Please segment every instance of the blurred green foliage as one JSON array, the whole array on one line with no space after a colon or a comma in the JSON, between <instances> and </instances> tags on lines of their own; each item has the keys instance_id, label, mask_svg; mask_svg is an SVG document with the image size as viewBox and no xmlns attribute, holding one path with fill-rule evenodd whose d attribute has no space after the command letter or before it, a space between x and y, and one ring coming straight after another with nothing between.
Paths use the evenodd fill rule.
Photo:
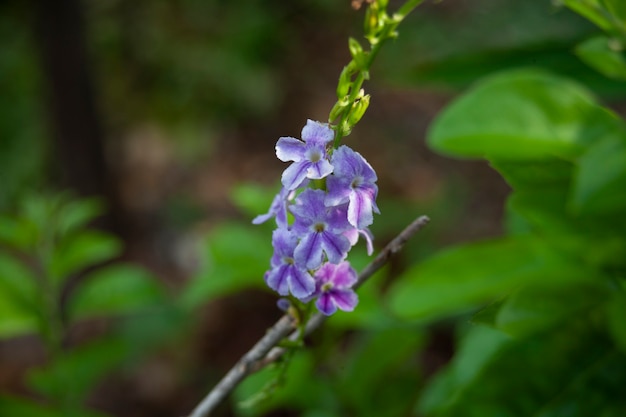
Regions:
<instances>
[{"instance_id":1,"label":"blurred green foliage","mask_svg":"<svg viewBox=\"0 0 626 417\"><path fill-rule=\"evenodd\" d=\"M433 254L433 242L410 246L406 259L427 259L403 271L392 284L393 264L359 290L360 305L353 314L338 313L288 367L286 384L265 401L254 401L259 391L280 369L272 367L248 379L233 395L236 415L251 416L286 410L305 416L395 416L399 415L460 416L623 416L626 409L621 393L626 373L626 298L624 291L626 240L626 128L623 120L597 102L595 94L611 99L625 96L624 11L621 0L566 0L562 1L604 31L603 35L574 15L540 2L505 0L481 8L462 5L457 12L416 17L402 29L401 38L382 53L378 69L401 86L432 85L458 90L489 74L440 114L429 132L429 144L435 151L458 158L484 158L511 185L504 237L459 245ZM115 237L86 227L104 208L94 200L73 200L64 195L27 195L22 187L43 181L46 149L37 101L39 77L27 34L11 14L0 14L0 86L8 99L0 112L1 209L25 193L15 213L0 215L0 339L35 333L45 340L52 361L29 372L26 385L49 405L0 394L0 416L102 416L83 407L85 398L110 371L131 366L165 343L176 343L195 323L195 314L205 303L246 288L266 289L261 278L271 256L270 225L258 227L234 221L219 224L201 239L201 265L175 297L147 270L116 260L123 248ZM283 98L281 65L303 51L289 22L299 6L249 1L242 5L187 0L180 2L89 2L87 15L108 121L112 126L131 118L159 120L194 138L198 125L267 117ZM115 321L114 331L77 346L61 346L69 326L103 318ZM274 191L247 185L233 190L233 203L249 217L267 210ZM383 213L373 231L399 230L415 211L415 204L392 198L380 203ZM456 329L456 349L450 362L433 377L427 369L438 347L434 335L439 327ZM454 218L462 207L444 202L431 204L440 219ZM337 12L336 1L305 3L314 13ZM357 269L368 263L362 246L350 255ZM489 16L479 30L470 23L480 15ZM423 236L445 227L433 223Z\"/></svg>"}]
</instances>

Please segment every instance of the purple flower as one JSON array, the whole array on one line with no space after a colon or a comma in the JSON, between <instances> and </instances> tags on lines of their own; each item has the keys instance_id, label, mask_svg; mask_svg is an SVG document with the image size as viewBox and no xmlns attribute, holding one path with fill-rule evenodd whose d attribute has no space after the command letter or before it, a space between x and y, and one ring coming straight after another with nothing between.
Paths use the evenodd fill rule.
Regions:
<instances>
[{"instance_id":1,"label":"purple flower","mask_svg":"<svg viewBox=\"0 0 626 417\"><path fill-rule=\"evenodd\" d=\"M344 259L351 246L349 240L342 234L351 228L346 218L346 212L339 207L326 207L324 203L326 193L321 190L306 189L296 199L296 204L290 208L295 217L295 221L292 230L301 239L294 251L294 257L298 265L302 265L309 269L315 269L320 266L323 260L323 252L331 263L337 264Z\"/></svg>"},{"instance_id":2,"label":"purple flower","mask_svg":"<svg viewBox=\"0 0 626 417\"><path fill-rule=\"evenodd\" d=\"M294 250L298 242L297 237L287 230L278 228L273 232L272 242L274 249L274 253L271 260L271 265L272 269L266 273L265 278L267 285L274 290L280 295L284 296L290 293L296 298L301 299L310 295L315 289L315 281L306 268L301 267L294 259Z\"/></svg>"},{"instance_id":3,"label":"purple flower","mask_svg":"<svg viewBox=\"0 0 626 417\"><path fill-rule=\"evenodd\" d=\"M367 161L358 153L344 145L338 148L332 155L332 163L334 168L333 175L327 179L327 186L328 194L325 201L326 206L334 206L348 202L348 222L361 231L373 223L373 212L380 213L375 201L378 190L376 183L377 178L376 173Z\"/></svg>"},{"instance_id":4,"label":"purple flower","mask_svg":"<svg viewBox=\"0 0 626 417\"><path fill-rule=\"evenodd\" d=\"M252 220L252 223L257 225L263 223L273 217L276 217L276 222L279 228L288 228L287 215L287 208L288 200L293 198L292 194L284 186L274 198L269 209L268 213L259 215Z\"/></svg>"},{"instance_id":5,"label":"purple flower","mask_svg":"<svg viewBox=\"0 0 626 417\"><path fill-rule=\"evenodd\" d=\"M283 162L294 161L282 174L282 183L286 189L293 190L299 187L306 178L313 179L320 179L329 175L334 170L327 158L326 146L334 137L334 132L328 125L317 122L311 120L307 120L307 124L303 129L301 135L303 141L290 137L281 137L276 144L276 156Z\"/></svg>"},{"instance_id":6,"label":"purple flower","mask_svg":"<svg viewBox=\"0 0 626 417\"><path fill-rule=\"evenodd\" d=\"M331 263L327 263L321 266L315 274L316 284L316 290L315 294L319 296L316 301L316 305L319 311L325 315L332 315L338 308L344 311L353 311L358 302L358 297L351 287L357 282L357 275L348 262L342 262L337 265Z\"/></svg>"}]
</instances>

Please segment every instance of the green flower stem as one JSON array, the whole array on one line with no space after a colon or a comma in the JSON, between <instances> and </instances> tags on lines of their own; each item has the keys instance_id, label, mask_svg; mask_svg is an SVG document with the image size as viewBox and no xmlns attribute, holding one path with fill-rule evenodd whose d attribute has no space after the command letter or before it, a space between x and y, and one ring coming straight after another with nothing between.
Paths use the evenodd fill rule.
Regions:
<instances>
[{"instance_id":1,"label":"green flower stem","mask_svg":"<svg viewBox=\"0 0 626 417\"><path fill-rule=\"evenodd\" d=\"M338 106L342 108L338 124L334 126L336 132L333 146L334 150L340 145L341 139L349 134L362 115L363 109L354 122L349 121L357 108L357 102L363 97L361 89L365 80L369 79L369 71L383 44L388 40L397 37L396 30L398 26L411 11L421 4L425 0L408 0L390 18L385 11L386 2L375 2L369 6L370 13L366 13L366 31L366 37L369 41L371 48L369 52L361 52L358 56L354 56L348 67L352 65L356 67L355 79L349 83L349 93L347 97L340 97L333 109ZM383 21L382 28L369 24L368 20L373 18L376 22ZM335 118L331 113L328 121L332 122ZM378 15L374 14L379 10Z\"/></svg>"}]
</instances>

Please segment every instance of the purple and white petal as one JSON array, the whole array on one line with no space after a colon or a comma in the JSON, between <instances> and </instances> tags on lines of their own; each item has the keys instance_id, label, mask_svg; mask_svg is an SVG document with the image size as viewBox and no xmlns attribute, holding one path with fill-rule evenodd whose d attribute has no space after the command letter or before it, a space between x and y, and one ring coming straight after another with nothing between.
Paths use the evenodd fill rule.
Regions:
<instances>
[{"instance_id":1,"label":"purple and white petal","mask_svg":"<svg viewBox=\"0 0 626 417\"><path fill-rule=\"evenodd\" d=\"M300 241L294 252L294 258L297 265L309 269L315 269L321 265L323 256L321 240L321 235L318 233L312 233L303 237Z\"/></svg>"},{"instance_id":2,"label":"purple and white petal","mask_svg":"<svg viewBox=\"0 0 626 417\"><path fill-rule=\"evenodd\" d=\"M285 264L271 270L266 276L266 282L269 287L275 291L280 295L285 296L289 294L289 285L290 265Z\"/></svg>"},{"instance_id":3,"label":"purple and white petal","mask_svg":"<svg viewBox=\"0 0 626 417\"><path fill-rule=\"evenodd\" d=\"M356 293L351 290L339 289L333 289L329 291L330 297L335 305L340 309L347 312L353 311L358 303L358 297Z\"/></svg>"},{"instance_id":4,"label":"purple and white petal","mask_svg":"<svg viewBox=\"0 0 626 417\"><path fill-rule=\"evenodd\" d=\"M306 148L305 143L295 138L289 137L281 137L276 144L275 148L278 159L284 162L292 161L297 162L303 160Z\"/></svg>"},{"instance_id":5,"label":"purple and white petal","mask_svg":"<svg viewBox=\"0 0 626 417\"><path fill-rule=\"evenodd\" d=\"M336 312L337 308L331 297L330 293L325 292L320 295L316 301L316 306L321 313L327 316L334 314Z\"/></svg>"},{"instance_id":6,"label":"purple and white petal","mask_svg":"<svg viewBox=\"0 0 626 417\"><path fill-rule=\"evenodd\" d=\"M306 178L308 170L310 163L309 161L304 160L302 161L292 163L289 167L285 169L282 175L281 180L284 187L288 190L294 190L300 186Z\"/></svg>"},{"instance_id":7,"label":"purple and white petal","mask_svg":"<svg viewBox=\"0 0 626 417\"><path fill-rule=\"evenodd\" d=\"M292 265L292 272L289 277L289 287L293 296L299 299L303 299L307 297L313 293L316 287L314 278L306 271L302 270L298 268L294 265Z\"/></svg>"},{"instance_id":8,"label":"purple and white petal","mask_svg":"<svg viewBox=\"0 0 626 417\"><path fill-rule=\"evenodd\" d=\"M310 179L321 179L331 174L333 170L333 166L325 159L322 159L316 162L311 162L309 167L307 173L306 177Z\"/></svg>"},{"instance_id":9,"label":"purple and white petal","mask_svg":"<svg viewBox=\"0 0 626 417\"><path fill-rule=\"evenodd\" d=\"M347 262L342 262L334 267L334 269L331 280L334 287L345 289L351 288L357 281L357 274L355 270L351 267L350 263L346 261Z\"/></svg>"},{"instance_id":10,"label":"purple and white petal","mask_svg":"<svg viewBox=\"0 0 626 417\"><path fill-rule=\"evenodd\" d=\"M348 210L348 216L347 216L349 223L358 229L363 229L373 223L372 200L368 192L362 192L362 190L354 190L350 195Z\"/></svg>"},{"instance_id":11,"label":"purple and white petal","mask_svg":"<svg viewBox=\"0 0 626 417\"><path fill-rule=\"evenodd\" d=\"M366 241L367 255L372 255L374 250L373 243L373 235L369 229L370 228L365 228L358 231L365 239Z\"/></svg>"},{"instance_id":12,"label":"purple and white petal","mask_svg":"<svg viewBox=\"0 0 626 417\"><path fill-rule=\"evenodd\" d=\"M334 264L340 263L347 255L347 253L350 249L351 245L347 238L341 234L335 234L328 232L321 232L321 246L326 254L328 261Z\"/></svg>"},{"instance_id":13,"label":"purple and white petal","mask_svg":"<svg viewBox=\"0 0 626 417\"><path fill-rule=\"evenodd\" d=\"M301 133L301 137L305 142L325 145L334 139L334 132L327 124L323 124L309 119L306 124Z\"/></svg>"}]
</instances>

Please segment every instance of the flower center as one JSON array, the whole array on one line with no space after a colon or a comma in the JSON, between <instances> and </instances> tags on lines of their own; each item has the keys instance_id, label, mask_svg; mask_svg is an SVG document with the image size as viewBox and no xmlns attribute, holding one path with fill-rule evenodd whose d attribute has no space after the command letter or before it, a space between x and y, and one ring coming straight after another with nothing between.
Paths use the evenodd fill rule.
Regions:
<instances>
[{"instance_id":1,"label":"flower center","mask_svg":"<svg viewBox=\"0 0 626 417\"><path fill-rule=\"evenodd\" d=\"M333 288L333 284L329 282L326 282L328 283L323 284L321 288L322 291L325 292L329 291Z\"/></svg>"},{"instance_id":2,"label":"flower center","mask_svg":"<svg viewBox=\"0 0 626 417\"><path fill-rule=\"evenodd\" d=\"M286 264L293 265L295 262L294 258L285 256L284 258L283 256L283 262Z\"/></svg>"},{"instance_id":3,"label":"flower center","mask_svg":"<svg viewBox=\"0 0 626 417\"><path fill-rule=\"evenodd\" d=\"M316 233L317 232L323 232L325 230L326 226L324 223L316 223L313 227Z\"/></svg>"},{"instance_id":4,"label":"flower center","mask_svg":"<svg viewBox=\"0 0 626 417\"><path fill-rule=\"evenodd\" d=\"M364 182L362 177L360 176L356 176L358 177L355 177L351 184L352 189L353 188L356 188L360 186Z\"/></svg>"},{"instance_id":5,"label":"flower center","mask_svg":"<svg viewBox=\"0 0 626 417\"><path fill-rule=\"evenodd\" d=\"M323 156L322 151L319 149L315 148L308 150L308 158L311 162L315 163L321 160Z\"/></svg>"}]
</instances>

